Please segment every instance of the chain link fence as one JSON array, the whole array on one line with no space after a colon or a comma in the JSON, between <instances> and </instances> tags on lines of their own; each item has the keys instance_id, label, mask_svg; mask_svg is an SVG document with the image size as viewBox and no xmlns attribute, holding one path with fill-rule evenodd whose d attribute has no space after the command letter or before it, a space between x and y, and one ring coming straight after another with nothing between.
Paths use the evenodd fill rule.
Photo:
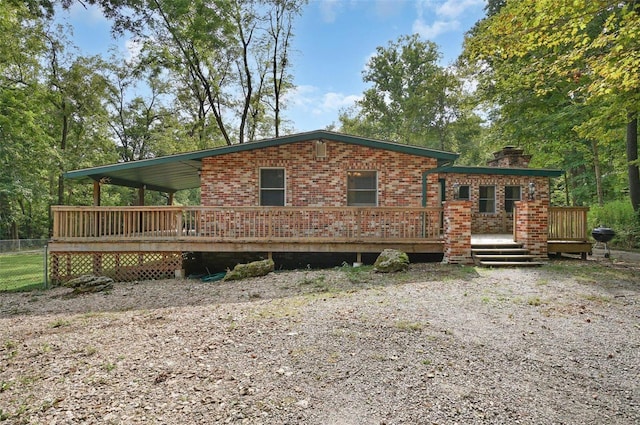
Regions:
<instances>
[{"instance_id":1,"label":"chain link fence","mask_svg":"<svg viewBox=\"0 0 640 425\"><path fill-rule=\"evenodd\" d=\"M23 291L37 289L44 289L48 287L47 239L18 239L16 240L0 240L0 292L5 291Z\"/></svg>"}]
</instances>

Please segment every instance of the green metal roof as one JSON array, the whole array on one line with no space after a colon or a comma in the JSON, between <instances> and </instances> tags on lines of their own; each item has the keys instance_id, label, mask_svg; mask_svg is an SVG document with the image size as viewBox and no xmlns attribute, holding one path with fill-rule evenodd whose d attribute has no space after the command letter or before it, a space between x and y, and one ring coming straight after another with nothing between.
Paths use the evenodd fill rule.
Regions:
<instances>
[{"instance_id":1,"label":"green metal roof","mask_svg":"<svg viewBox=\"0 0 640 425\"><path fill-rule=\"evenodd\" d=\"M563 170L551 169L525 168L513 168L491 167L454 166L442 167L436 171L441 173L479 174L511 175L526 176L561 177L564 172ZM437 170L429 170L432 172Z\"/></svg>"},{"instance_id":2,"label":"green metal roof","mask_svg":"<svg viewBox=\"0 0 640 425\"><path fill-rule=\"evenodd\" d=\"M200 187L200 177L198 172L201 168L201 163L203 158L276 146L305 141L322 139L328 141L335 141L404 153L424 157L437 158L439 166L453 162L460 154L430 149L422 147L397 143L389 142L322 130L318 130L251 142L149 159L95 167L67 172L63 177L71 179L87 179L136 188L145 187L151 190L166 192L174 192L179 190Z\"/></svg>"}]
</instances>

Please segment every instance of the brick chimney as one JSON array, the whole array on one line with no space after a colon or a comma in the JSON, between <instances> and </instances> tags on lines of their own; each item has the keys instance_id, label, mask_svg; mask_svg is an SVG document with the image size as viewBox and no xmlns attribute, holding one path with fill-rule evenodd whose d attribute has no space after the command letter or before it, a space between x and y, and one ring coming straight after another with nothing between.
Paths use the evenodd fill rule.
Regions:
<instances>
[{"instance_id":1,"label":"brick chimney","mask_svg":"<svg viewBox=\"0 0 640 425\"><path fill-rule=\"evenodd\" d=\"M531 159L531 155L525 155L523 149L518 148L511 146L507 146L499 151L493 153L494 158L488 161L487 165L491 167L510 168L527 168Z\"/></svg>"}]
</instances>

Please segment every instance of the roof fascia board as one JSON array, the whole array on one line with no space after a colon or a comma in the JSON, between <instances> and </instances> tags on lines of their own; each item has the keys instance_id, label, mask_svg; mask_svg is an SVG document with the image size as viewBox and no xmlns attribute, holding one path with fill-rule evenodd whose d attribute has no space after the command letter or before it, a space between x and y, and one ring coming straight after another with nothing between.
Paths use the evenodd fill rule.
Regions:
<instances>
[{"instance_id":1,"label":"roof fascia board","mask_svg":"<svg viewBox=\"0 0 640 425\"><path fill-rule=\"evenodd\" d=\"M512 168L490 167L477 167L455 166L450 167L443 167L437 172L446 173L477 174L515 175L526 176L560 177L564 174L564 170L548 169L524 168ZM435 169L430 171L434 173Z\"/></svg>"},{"instance_id":2,"label":"roof fascia board","mask_svg":"<svg viewBox=\"0 0 640 425\"><path fill-rule=\"evenodd\" d=\"M90 177L104 173L114 172L150 166L154 166L183 161L201 161L202 158L264 148L317 139L324 139L381 149L390 150L423 157L430 157L446 161L454 161L460 154L429 149L417 146L388 142L320 130L314 131L276 138L225 146L199 151L114 164L71 171L64 174L64 178L76 179L89 176Z\"/></svg>"}]
</instances>

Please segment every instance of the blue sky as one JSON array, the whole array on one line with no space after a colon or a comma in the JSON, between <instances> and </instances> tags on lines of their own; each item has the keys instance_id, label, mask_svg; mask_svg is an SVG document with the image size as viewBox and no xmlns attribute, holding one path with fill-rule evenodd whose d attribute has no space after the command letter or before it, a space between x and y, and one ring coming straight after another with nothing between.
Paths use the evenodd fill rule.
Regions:
<instances>
[{"instance_id":1,"label":"blue sky","mask_svg":"<svg viewBox=\"0 0 640 425\"><path fill-rule=\"evenodd\" d=\"M284 114L296 131L306 131L324 128L333 123L337 123L339 111L353 104L367 87L362 80L362 71L378 46L387 46L390 41L396 41L400 36L417 33L438 45L443 57L441 65L445 66L453 62L461 51L464 33L483 17L486 0L311 0L295 23L295 37L293 43L292 72L296 89L287 96L288 107ZM110 38L109 24L95 8L86 10L76 5L69 13L69 21L74 27L74 40L83 55L104 54L114 44L124 55L131 44L126 39L114 40Z\"/></svg>"}]
</instances>

